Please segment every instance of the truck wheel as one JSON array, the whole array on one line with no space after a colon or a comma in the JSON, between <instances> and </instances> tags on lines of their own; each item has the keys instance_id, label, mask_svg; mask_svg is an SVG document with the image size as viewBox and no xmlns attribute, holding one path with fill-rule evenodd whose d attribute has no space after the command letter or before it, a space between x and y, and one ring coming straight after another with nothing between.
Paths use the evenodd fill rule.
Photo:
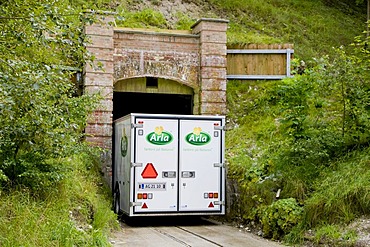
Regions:
<instances>
[{"instance_id":1,"label":"truck wheel","mask_svg":"<svg viewBox=\"0 0 370 247\"><path fill-rule=\"evenodd\" d=\"M119 215L120 211L120 195L119 191L116 191L114 194L114 203L113 207L114 211L115 214Z\"/></svg>"}]
</instances>

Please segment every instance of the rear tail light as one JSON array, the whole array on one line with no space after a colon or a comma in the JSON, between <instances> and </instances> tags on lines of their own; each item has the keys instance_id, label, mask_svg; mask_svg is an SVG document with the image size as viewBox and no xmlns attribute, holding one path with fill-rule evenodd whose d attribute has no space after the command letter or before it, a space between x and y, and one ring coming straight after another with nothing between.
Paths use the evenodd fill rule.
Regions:
<instances>
[{"instance_id":1,"label":"rear tail light","mask_svg":"<svg viewBox=\"0 0 370 247\"><path fill-rule=\"evenodd\" d=\"M204 199L213 198L219 198L219 193L217 192L205 192L204 195Z\"/></svg>"}]
</instances>

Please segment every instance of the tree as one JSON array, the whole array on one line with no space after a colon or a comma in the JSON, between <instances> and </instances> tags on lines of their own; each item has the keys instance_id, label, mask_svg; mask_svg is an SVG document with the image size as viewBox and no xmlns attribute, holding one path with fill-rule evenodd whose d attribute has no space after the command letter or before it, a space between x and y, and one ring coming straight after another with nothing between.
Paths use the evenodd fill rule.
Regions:
<instances>
[{"instance_id":1,"label":"tree","mask_svg":"<svg viewBox=\"0 0 370 247\"><path fill-rule=\"evenodd\" d=\"M25 185L34 188L60 180L63 174L63 167L59 164L58 159L70 155L82 146L83 131L88 113L94 108L97 101L97 96L89 96L74 97L77 88L71 78L74 70L80 70L83 64L90 61L91 57L87 53L84 45L87 41L82 32L84 23L91 20L82 14L82 10L76 7L72 8L66 0L47 0L43 1L23 0L10 0L0 4L0 112L1 116L0 121L0 185L5 186Z\"/></svg>"}]
</instances>

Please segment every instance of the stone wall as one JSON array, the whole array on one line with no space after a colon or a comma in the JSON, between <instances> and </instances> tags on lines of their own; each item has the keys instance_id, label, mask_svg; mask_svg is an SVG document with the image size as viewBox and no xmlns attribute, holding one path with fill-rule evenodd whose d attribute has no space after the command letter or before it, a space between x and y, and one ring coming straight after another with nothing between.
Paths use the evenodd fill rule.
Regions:
<instances>
[{"instance_id":1,"label":"stone wall","mask_svg":"<svg viewBox=\"0 0 370 247\"><path fill-rule=\"evenodd\" d=\"M173 33L155 32L142 30L122 29L115 29L114 44L115 49L114 58L115 81L137 77L156 77L174 80L178 82L196 89L195 91L199 90L198 76L199 64L199 45L198 36L184 33Z\"/></svg>"},{"instance_id":2,"label":"stone wall","mask_svg":"<svg viewBox=\"0 0 370 247\"><path fill-rule=\"evenodd\" d=\"M109 16L102 15L99 21L89 26L85 26L85 33L90 37L90 42L86 47L89 52L94 55L96 59L93 64L86 64L84 71L84 94L91 94L100 93L103 97L99 106L91 116L89 116L85 131L87 135L86 141L92 144L100 147L104 150L101 157L103 162L102 172L109 185L111 184L112 148L112 134L113 130L112 126L113 112L113 83L114 79L113 72L113 38L114 30L111 24L114 20L113 16Z\"/></svg>"},{"instance_id":3,"label":"stone wall","mask_svg":"<svg viewBox=\"0 0 370 247\"><path fill-rule=\"evenodd\" d=\"M227 61L226 63L227 48L226 44L227 40L226 34L228 21L215 19L201 19L192 26L192 34L199 34L200 51L199 49L200 57L200 62L199 83L201 92L200 97L200 114L204 115L209 114L217 114L226 115L226 91L227 77L226 73Z\"/></svg>"}]
</instances>

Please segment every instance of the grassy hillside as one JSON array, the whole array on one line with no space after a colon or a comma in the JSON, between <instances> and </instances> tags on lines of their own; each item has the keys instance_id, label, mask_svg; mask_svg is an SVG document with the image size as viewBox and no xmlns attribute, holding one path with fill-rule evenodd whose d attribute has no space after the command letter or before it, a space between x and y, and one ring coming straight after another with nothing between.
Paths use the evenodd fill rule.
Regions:
<instances>
[{"instance_id":1,"label":"grassy hillside","mask_svg":"<svg viewBox=\"0 0 370 247\"><path fill-rule=\"evenodd\" d=\"M251 43L262 43L266 44L277 43L292 43L295 47L295 56L304 60L309 60L315 57L330 53L332 48L351 43L354 37L361 34L366 28L366 4L356 5L351 1L327 1L320 0L308 1L286 0L282 1L278 0L241 0L237 1L231 0L212 0L160 1L156 0L144 1L129 0L110 2L109 7L116 12L121 18L117 21L118 25L133 27L153 27L177 29L188 29L198 19L204 17L229 19L228 42L229 47Z\"/></svg>"}]
</instances>

